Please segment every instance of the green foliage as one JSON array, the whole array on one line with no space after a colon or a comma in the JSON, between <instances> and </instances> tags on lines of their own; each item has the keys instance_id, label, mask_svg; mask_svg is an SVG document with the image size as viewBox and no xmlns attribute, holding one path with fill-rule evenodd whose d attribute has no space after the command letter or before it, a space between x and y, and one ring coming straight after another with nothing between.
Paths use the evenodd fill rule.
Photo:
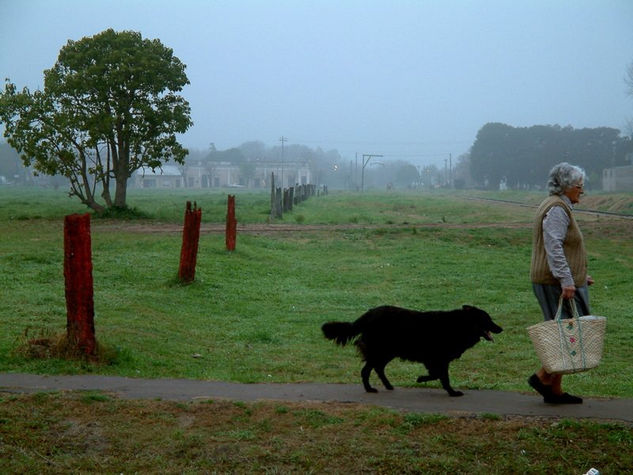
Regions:
<instances>
[{"instance_id":1,"label":"green foliage","mask_svg":"<svg viewBox=\"0 0 633 475\"><path fill-rule=\"evenodd\" d=\"M110 29L94 36L68 42L61 50L54 67L44 72L44 90L31 93L26 87L20 93L15 85L7 81L4 92L0 94L0 122L4 123L7 140L21 154L25 165L32 165L38 172L49 175L61 174L70 181L70 194L92 209L99 211L109 207L125 208L127 180L131 173L143 166L155 168L170 158L181 164L187 152L176 140L176 134L185 132L191 124L189 103L177 94L189 82L185 74L185 65L157 40L143 39L139 33L129 31L117 32ZM114 177L116 189L113 198L110 193L110 180Z\"/></svg>"},{"instance_id":2,"label":"green foliage","mask_svg":"<svg viewBox=\"0 0 633 475\"><path fill-rule=\"evenodd\" d=\"M599 189L602 172L605 167L627 165L626 156L633 151L633 141L628 137L622 137L617 129L605 127L589 129L575 129L568 127L537 125L530 127L514 127L500 123L487 123L479 131L470 152L471 174L481 186L487 181L489 189L497 189L501 180L506 180L508 187L522 188L526 185L541 187L545 185L548 171L556 164L562 161L569 161L584 168L590 179L587 184L593 189Z\"/></svg>"}]
</instances>

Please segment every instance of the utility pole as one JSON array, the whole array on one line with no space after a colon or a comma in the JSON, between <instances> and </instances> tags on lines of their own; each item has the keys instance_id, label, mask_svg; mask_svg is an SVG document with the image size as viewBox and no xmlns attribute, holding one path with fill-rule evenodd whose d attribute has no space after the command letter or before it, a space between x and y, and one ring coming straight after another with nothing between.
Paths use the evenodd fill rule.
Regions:
<instances>
[{"instance_id":1,"label":"utility pole","mask_svg":"<svg viewBox=\"0 0 633 475\"><path fill-rule=\"evenodd\" d=\"M359 190L358 189L358 152L356 152L355 155L355 160L353 177L353 186L355 191Z\"/></svg>"},{"instance_id":2,"label":"utility pole","mask_svg":"<svg viewBox=\"0 0 633 475\"><path fill-rule=\"evenodd\" d=\"M447 163L448 159L445 158L444 161L444 185L447 186L448 178L448 174L447 167L448 167Z\"/></svg>"},{"instance_id":3,"label":"utility pole","mask_svg":"<svg viewBox=\"0 0 633 475\"><path fill-rule=\"evenodd\" d=\"M373 154L363 154L362 157L362 174L361 187L361 191L364 192L364 171L366 166L372 158L377 157L383 157L383 155Z\"/></svg>"},{"instance_id":4,"label":"utility pole","mask_svg":"<svg viewBox=\"0 0 633 475\"><path fill-rule=\"evenodd\" d=\"M449 157L448 159L444 159L445 167L444 176L445 174L445 186L449 188L453 188L453 182L452 159L452 153L449 153Z\"/></svg>"},{"instance_id":5,"label":"utility pole","mask_svg":"<svg viewBox=\"0 0 633 475\"><path fill-rule=\"evenodd\" d=\"M282 136L279 139L281 143L281 188L283 191L284 185L284 178L283 174L284 170L284 143L288 140L286 137Z\"/></svg>"}]
</instances>

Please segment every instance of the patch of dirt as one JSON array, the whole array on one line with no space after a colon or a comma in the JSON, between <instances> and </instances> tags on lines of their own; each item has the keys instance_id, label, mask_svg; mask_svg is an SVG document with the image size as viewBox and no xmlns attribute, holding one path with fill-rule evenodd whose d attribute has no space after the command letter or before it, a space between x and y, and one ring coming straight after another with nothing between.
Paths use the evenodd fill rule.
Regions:
<instances>
[{"instance_id":1,"label":"patch of dirt","mask_svg":"<svg viewBox=\"0 0 633 475\"><path fill-rule=\"evenodd\" d=\"M532 227L532 222L516 223L494 223L469 223L465 224L433 223L424 224L380 225L367 224L317 225L283 224L246 224L237 226L237 232L256 235L272 235L313 232L333 232L351 230L406 229L468 229L499 228L516 229ZM181 234L184 226L171 223L150 223L118 222L120 223L97 224L92 226L94 230L110 232L125 232L146 234ZM592 226L607 227L625 232L633 233L633 219L629 219L595 214L589 211L583 220L582 226ZM202 223L200 229L200 234L224 234L226 229L224 224L214 223Z\"/></svg>"},{"instance_id":2,"label":"patch of dirt","mask_svg":"<svg viewBox=\"0 0 633 475\"><path fill-rule=\"evenodd\" d=\"M586 196L581 199L583 208L598 210L616 213L620 212L625 213L630 213L633 208L633 196L618 194L614 194L612 195L604 195Z\"/></svg>"}]
</instances>

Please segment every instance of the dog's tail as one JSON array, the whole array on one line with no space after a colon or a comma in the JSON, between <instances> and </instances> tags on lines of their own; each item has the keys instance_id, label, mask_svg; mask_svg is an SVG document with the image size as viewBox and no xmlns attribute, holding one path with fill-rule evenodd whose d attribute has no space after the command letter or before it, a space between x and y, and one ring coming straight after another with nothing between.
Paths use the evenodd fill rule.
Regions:
<instances>
[{"instance_id":1,"label":"dog's tail","mask_svg":"<svg viewBox=\"0 0 633 475\"><path fill-rule=\"evenodd\" d=\"M357 327L353 323L347 322L329 322L322 325L322 330L325 337L330 340L334 340L338 345L344 346L351 340L360 333Z\"/></svg>"}]
</instances>

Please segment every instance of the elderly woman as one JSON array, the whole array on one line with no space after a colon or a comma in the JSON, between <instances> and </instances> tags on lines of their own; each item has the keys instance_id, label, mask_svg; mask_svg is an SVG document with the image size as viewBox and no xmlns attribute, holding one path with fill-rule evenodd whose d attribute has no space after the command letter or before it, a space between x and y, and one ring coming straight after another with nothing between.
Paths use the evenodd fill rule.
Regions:
<instances>
[{"instance_id":1,"label":"elderly woman","mask_svg":"<svg viewBox=\"0 0 633 475\"><path fill-rule=\"evenodd\" d=\"M593 284L593 280L587 273L587 257L581 232L573 214L573 205L578 203L584 187L585 172L579 167L563 162L554 166L550 172L548 181L549 195L538 207L533 232L533 242L530 273L534 292L543 312L545 320L555 319L561 294L564 302L561 313L563 318L571 318L569 300L574 299L579 316L590 314L589 304L588 285ZM545 368L541 368L527 380L529 385L542 395L545 403L560 404L582 404L582 398L568 394L562 390L562 375L546 373Z\"/></svg>"}]
</instances>

